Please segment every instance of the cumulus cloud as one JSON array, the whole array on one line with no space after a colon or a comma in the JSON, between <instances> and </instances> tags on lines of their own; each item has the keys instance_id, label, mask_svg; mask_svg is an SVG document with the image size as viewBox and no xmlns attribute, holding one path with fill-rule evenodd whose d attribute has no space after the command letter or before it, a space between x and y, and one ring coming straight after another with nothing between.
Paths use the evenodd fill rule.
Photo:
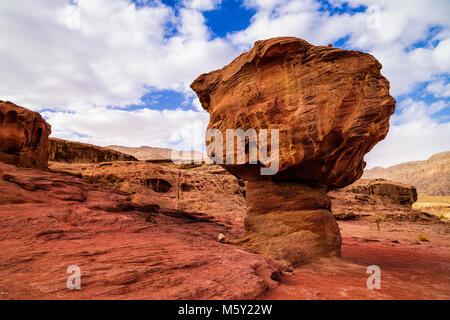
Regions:
<instances>
[{"instance_id":1,"label":"cumulus cloud","mask_svg":"<svg viewBox=\"0 0 450 320\"><path fill-rule=\"evenodd\" d=\"M183 0L183 5L187 8L203 11L213 10L219 6L221 2L221 0Z\"/></svg>"},{"instance_id":2,"label":"cumulus cloud","mask_svg":"<svg viewBox=\"0 0 450 320\"><path fill-rule=\"evenodd\" d=\"M445 83L444 80L438 80L427 85L426 90L430 93L437 97L446 97L446 98L450 97L450 83Z\"/></svg>"},{"instance_id":3,"label":"cumulus cloud","mask_svg":"<svg viewBox=\"0 0 450 320\"><path fill-rule=\"evenodd\" d=\"M428 159L431 156L436 153L450 150L450 122L440 123L434 115L440 111L450 108L448 102L442 100L429 105L422 101L415 101L411 99L407 99L399 105L400 114L391 117L391 126L386 139L377 144L370 153L366 155L367 168L378 166L386 167L403 162Z\"/></svg>"},{"instance_id":4,"label":"cumulus cloud","mask_svg":"<svg viewBox=\"0 0 450 320\"><path fill-rule=\"evenodd\" d=\"M101 146L112 145L124 145L134 147L139 147L143 145L170 148L176 148L180 150L203 150L204 134L210 116L205 112L198 112L191 110L154 110L145 108L131 111L100 107L98 108L87 108L81 112L68 112L64 111L52 112L46 111L42 113L46 120L52 124L53 135L63 139L67 139L89 143Z\"/></svg>"},{"instance_id":5,"label":"cumulus cloud","mask_svg":"<svg viewBox=\"0 0 450 320\"><path fill-rule=\"evenodd\" d=\"M219 1L186 1L187 7L180 9L176 16L174 10L158 1L146 2L146 6L137 7L132 2L125 0L89 0L65 1L45 0L41 1L25 0L19 2L7 0L0 2L0 39L0 96L35 109L44 108L58 109L81 105L104 106L124 106L140 103L140 98L150 89L157 90L170 89L188 93L188 85L201 73L220 67L224 61L232 58L237 53L223 39L211 39L211 35L205 24L201 10L212 9Z\"/></svg>"},{"instance_id":6,"label":"cumulus cloud","mask_svg":"<svg viewBox=\"0 0 450 320\"><path fill-rule=\"evenodd\" d=\"M398 0L394 1L380 0L335 0L330 2L336 9L346 3L355 8L367 8L353 13L331 13L322 2L311 0L299 1L289 0L285 1L271 0L245 0L246 5L258 10L247 29L236 32L229 36L233 44L243 47L249 47L255 40L282 35L288 35L300 37L317 45L324 45L346 38L346 47L371 52L383 65L383 72L391 81L392 94L398 95L411 93L419 83L430 80L438 74L450 72L450 35L448 31L450 24L447 12L450 12L450 2L446 0ZM432 28L441 31L433 38Z\"/></svg>"},{"instance_id":7,"label":"cumulus cloud","mask_svg":"<svg viewBox=\"0 0 450 320\"><path fill-rule=\"evenodd\" d=\"M103 145L111 144L138 145L148 144L153 146L185 148L189 144L201 149L199 128L207 121L209 115L199 108L194 111L172 110L148 110L130 111L117 109L141 103L141 97L149 91L162 90L173 90L184 92L190 101L194 96L188 86L199 74L222 66L224 62L238 53L222 39L212 39L201 11L214 9L221 1L185 1L176 15L174 9L163 4L159 1L140 1L138 7L128 0L88 0L66 1L46 0L40 1L24 0L19 4L15 1L0 1L0 71L0 97L38 111L46 110L43 114L53 128L52 136Z\"/></svg>"}]
</instances>

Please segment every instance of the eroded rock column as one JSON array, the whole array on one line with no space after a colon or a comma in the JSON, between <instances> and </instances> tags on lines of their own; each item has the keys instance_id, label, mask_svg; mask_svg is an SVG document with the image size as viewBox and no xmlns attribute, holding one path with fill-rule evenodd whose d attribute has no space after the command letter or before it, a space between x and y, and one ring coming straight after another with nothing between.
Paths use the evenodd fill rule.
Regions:
<instances>
[{"instance_id":1,"label":"eroded rock column","mask_svg":"<svg viewBox=\"0 0 450 320\"><path fill-rule=\"evenodd\" d=\"M279 260L283 260L295 265L303 264L319 256L341 256L341 238L338 226L331 212L331 202L326 193L325 187L310 186L293 182L268 179L248 180L247 191L247 214L244 222L247 235L243 243L256 251Z\"/></svg>"}]
</instances>

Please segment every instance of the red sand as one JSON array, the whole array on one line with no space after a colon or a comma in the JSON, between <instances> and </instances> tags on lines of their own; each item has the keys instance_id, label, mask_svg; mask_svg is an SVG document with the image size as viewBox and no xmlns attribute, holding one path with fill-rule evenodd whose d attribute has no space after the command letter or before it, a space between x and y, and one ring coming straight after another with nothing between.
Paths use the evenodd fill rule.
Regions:
<instances>
[{"instance_id":1,"label":"red sand","mask_svg":"<svg viewBox=\"0 0 450 320\"><path fill-rule=\"evenodd\" d=\"M445 233L449 231L445 225L426 226L422 224L422 228L432 233L432 229L436 229L445 235L438 235L435 242L424 243L408 238L407 232L403 232L402 240L398 241L389 235L389 231L381 231L378 235L369 225L352 222L339 222L343 234L342 259L324 259L318 262L298 268L291 274L283 274L282 281L279 286L266 292L261 298L266 299L450 299L450 261L449 238ZM366 274L368 265L378 265L381 270L381 289L368 290L366 282L370 274ZM395 223L396 227L402 227L407 230L410 225L405 223ZM372 233L372 239L366 237L368 233ZM388 228L386 223L382 228Z\"/></svg>"}]
</instances>

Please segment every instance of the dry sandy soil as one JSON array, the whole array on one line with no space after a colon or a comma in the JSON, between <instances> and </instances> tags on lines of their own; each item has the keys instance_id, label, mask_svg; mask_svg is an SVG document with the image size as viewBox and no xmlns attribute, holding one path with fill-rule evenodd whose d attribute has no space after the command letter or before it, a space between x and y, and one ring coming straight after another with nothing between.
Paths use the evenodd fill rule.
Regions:
<instances>
[{"instance_id":1,"label":"dry sandy soil","mask_svg":"<svg viewBox=\"0 0 450 320\"><path fill-rule=\"evenodd\" d=\"M261 298L268 299L450 299L450 294L450 255L449 230L448 225L431 225L406 222L383 222L379 232L375 223L363 222L359 223L355 221L349 222L340 221L339 224L343 238L342 253L342 259L324 259L315 263L298 268L292 274L284 273L281 282L277 287L266 292ZM367 270L368 265L378 265L381 270L381 289L368 290L366 282L368 277ZM426 234L430 242L418 241L419 234Z\"/></svg>"},{"instance_id":2,"label":"dry sandy soil","mask_svg":"<svg viewBox=\"0 0 450 320\"><path fill-rule=\"evenodd\" d=\"M450 220L450 196L419 196L417 201L413 205L413 209L420 210L433 214L442 219Z\"/></svg>"}]
</instances>

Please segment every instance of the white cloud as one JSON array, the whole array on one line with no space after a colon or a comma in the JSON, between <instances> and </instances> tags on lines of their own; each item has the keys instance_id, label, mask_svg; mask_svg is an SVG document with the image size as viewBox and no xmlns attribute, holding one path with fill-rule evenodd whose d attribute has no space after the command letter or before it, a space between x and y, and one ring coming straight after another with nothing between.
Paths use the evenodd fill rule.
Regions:
<instances>
[{"instance_id":1,"label":"white cloud","mask_svg":"<svg viewBox=\"0 0 450 320\"><path fill-rule=\"evenodd\" d=\"M444 80L440 80L430 83L426 88L426 90L432 94L437 97L450 97L450 83L445 83Z\"/></svg>"},{"instance_id":2,"label":"white cloud","mask_svg":"<svg viewBox=\"0 0 450 320\"><path fill-rule=\"evenodd\" d=\"M407 94L413 92L421 82L429 81L441 73L438 63L435 61L434 56L435 49L431 48L418 48L407 51L400 44L394 43L386 47L380 47L372 50L371 53L381 61L383 65L382 73L389 79L391 86L391 94L396 95Z\"/></svg>"},{"instance_id":3,"label":"white cloud","mask_svg":"<svg viewBox=\"0 0 450 320\"><path fill-rule=\"evenodd\" d=\"M136 147L145 145L157 147L174 148L181 150L203 150L204 136L209 119L208 113L189 110L162 110L140 109L132 111L100 107L98 108L87 108L81 112L42 112L45 119L52 124L52 136L64 139L88 143L103 146L115 144Z\"/></svg>"},{"instance_id":4,"label":"white cloud","mask_svg":"<svg viewBox=\"0 0 450 320\"><path fill-rule=\"evenodd\" d=\"M439 42L433 53L435 59L439 67L441 72L444 72L449 73L450 71L450 35L447 35L449 36L445 39Z\"/></svg>"},{"instance_id":5,"label":"white cloud","mask_svg":"<svg viewBox=\"0 0 450 320\"><path fill-rule=\"evenodd\" d=\"M158 47L164 39L165 25L173 16L172 10L160 4L151 7L138 9L126 1L116 0L77 1L76 5L80 13L80 28L70 28L66 25L70 22L67 8L73 8L69 1L31 1L23 0L19 6L16 1L1 1L0 6L0 33L2 40L0 47L0 96L33 108L43 107L62 108L75 104L98 105L122 105L137 103L146 90L144 85L151 81L156 82L156 74L151 67L153 62L162 56Z\"/></svg>"},{"instance_id":6,"label":"white cloud","mask_svg":"<svg viewBox=\"0 0 450 320\"><path fill-rule=\"evenodd\" d=\"M447 102L441 101L428 105L422 101L415 101L407 99L398 106L401 111L400 115L394 115L391 119L391 126L386 139L377 144L370 153L366 155L367 168L378 166L386 167L403 162L428 159L431 156L436 153L450 150L450 122L440 123L433 115L442 110L449 107Z\"/></svg>"},{"instance_id":7,"label":"white cloud","mask_svg":"<svg viewBox=\"0 0 450 320\"><path fill-rule=\"evenodd\" d=\"M150 89L170 89L187 92L189 84L200 74L222 66L224 62L235 56L237 52L222 39L212 39L200 10L210 9L218 5L219 1L187 1L188 8L181 8L177 16L174 10L158 1L151 2L149 6L138 7L126 0L78 0L73 4L69 1L44 0L40 1L24 0L19 3L12 0L0 1L0 71L0 97L36 109L44 108L67 109L75 105L94 106L123 106L140 103L140 98Z\"/></svg>"},{"instance_id":8,"label":"white cloud","mask_svg":"<svg viewBox=\"0 0 450 320\"><path fill-rule=\"evenodd\" d=\"M223 67L257 40L284 35L297 36L317 45L325 45L346 37L346 47L371 52L383 65L383 74L391 81L391 92L395 95L406 95L415 91L421 83L431 81L424 91L443 98L449 97L449 84L444 82L450 70L450 2L446 0L346 0L353 7L376 5L380 7L380 16L375 18L372 11L340 14L332 14L322 8L322 3L316 0L244 0L245 6L257 9L249 27L221 38L214 38L206 23L202 12L219 8L221 0L186 0L178 2L176 10L158 1L142 0L137 8L130 0L1 0L0 8L0 99L9 100L34 110L53 109L44 113L52 125L54 136L104 145L111 144L169 146L189 144L190 127L207 121L207 114L203 112L189 85L199 74ZM390 135L368 155L369 163L375 165L410 158L423 157L433 150L440 151L448 148L443 137L448 137L448 123L440 123L429 113L443 105L437 104L428 107L422 103L408 100L408 107L400 106L400 117L393 117ZM150 90L167 90L183 92L197 111L167 110L162 111L148 110L129 111L107 108L107 106L124 107L131 104L139 104L143 95ZM379 18L379 28L368 28L368 20ZM405 152L408 145L421 145L413 152ZM341 6L345 0L331 0L332 5ZM197 128L193 136L198 137Z\"/></svg>"},{"instance_id":9,"label":"white cloud","mask_svg":"<svg viewBox=\"0 0 450 320\"><path fill-rule=\"evenodd\" d=\"M290 0L286 1L270 0L245 0L246 5L258 10L247 29L235 33L229 36L232 43L243 48L247 48L257 40L280 35L286 35L297 36L317 45L324 45L335 42L341 38L348 37L347 46L354 49L370 52L383 64L383 73L391 81L391 92L395 95L407 94L413 92L419 83L429 81L438 74L450 72L450 41L448 12L450 12L450 2L446 0L398 0L394 1L380 0L335 0L331 2L336 6L341 6L345 2L349 2L352 7L375 5L379 7L379 17L373 17L374 13L370 10L355 13L351 15L347 13L331 15L328 11L319 11L320 4L316 1L310 0L300 1ZM432 35L430 27L437 27L443 29L432 39L440 42L434 47L427 41ZM379 28L373 28L367 23L375 18L379 19ZM425 42L418 47L415 47L419 42Z\"/></svg>"},{"instance_id":10,"label":"white cloud","mask_svg":"<svg viewBox=\"0 0 450 320\"><path fill-rule=\"evenodd\" d=\"M215 9L221 4L221 0L184 0L183 3L184 7L188 8L202 11L206 11Z\"/></svg>"}]
</instances>

